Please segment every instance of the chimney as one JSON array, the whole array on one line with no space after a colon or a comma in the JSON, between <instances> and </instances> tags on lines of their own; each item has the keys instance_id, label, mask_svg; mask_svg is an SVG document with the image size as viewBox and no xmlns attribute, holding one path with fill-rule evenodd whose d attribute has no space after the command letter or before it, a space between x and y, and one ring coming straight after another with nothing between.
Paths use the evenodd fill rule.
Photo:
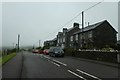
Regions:
<instances>
[{"instance_id":1,"label":"chimney","mask_svg":"<svg viewBox=\"0 0 120 80\"><path fill-rule=\"evenodd\" d=\"M75 23L74 22L73 27L79 27L79 23Z\"/></svg>"},{"instance_id":2,"label":"chimney","mask_svg":"<svg viewBox=\"0 0 120 80\"><path fill-rule=\"evenodd\" d=\"M67 32L67 28L63 28L63 33L66 32Z\"/></svg>"}]
</instances>

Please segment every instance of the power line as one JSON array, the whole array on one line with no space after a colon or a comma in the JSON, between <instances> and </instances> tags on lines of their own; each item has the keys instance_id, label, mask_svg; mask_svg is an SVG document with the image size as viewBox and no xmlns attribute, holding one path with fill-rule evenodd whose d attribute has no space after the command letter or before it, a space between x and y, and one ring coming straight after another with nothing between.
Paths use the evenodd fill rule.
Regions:
<instances>
[{"instance_id":1,"label":"power line","mask_svg":"<svg viewBox=\"0 0 120 80\"><path fill-rule=\"evenodd\" d=\"M77 15L67 22L61 27L56 30L58 31L59 30L71 22L81 14L82 14L82 12L88 11L90 9L98 5L104 1L105 0L103 0L90 7L77 14ZM55 31L51 33L49 33L49 35L44 38L46 38L50 36L50 34L56 33L56 31Z\"/></svg>"},{"instance_id":2,"label":"power line","mask_svg":"<svg viewBox=\"0 0 120 80\"><path fill-rule=\"evenodd\" d=\"M61 27L56 30L58 31L59 30L71 22L81 14L82 14L82 12L78 14L69 21L66 23ZM49 34L51 34L55 33L56 31L53 32ZM50 36L51 35L49 35L44 38L46 38Z\"/></svg>"},{"instance_id":3,"label":"power line","mask_svg":"<svg viewBox=\"0 0 120 80\"><path fill-rule=\"evenodd\" d=\"M105 0L101 0L103 1L99 2L92 6L84 10L84 12L98 5L104 1Z\"/></svg>"}]
</instances>

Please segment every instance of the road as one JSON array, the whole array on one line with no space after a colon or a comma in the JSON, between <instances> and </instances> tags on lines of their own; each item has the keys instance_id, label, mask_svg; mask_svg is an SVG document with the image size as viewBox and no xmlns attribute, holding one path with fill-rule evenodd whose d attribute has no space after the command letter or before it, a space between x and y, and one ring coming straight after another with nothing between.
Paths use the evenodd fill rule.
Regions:
<instances>
[{"instance_id":1,"label":"road","mask_svg":"<svg viewBox=\"0 0 120 80\"><path fill-rule=\"evenodd\" d=\"M30 53L26 53L24 54L23 55L23 60L24 58L23 62L24 60L23 65L22 74L22 78L77 78L77 77L67 72L66 69L62 68L54 63L55 62L50 61L42 56L43 55L34 54Z\"/></svg>"},{"instance_id":2,"label":"road","mask_svg":"<svg viewBox=\"0 0 120 80\"><path fill-rule=\"evenodd\" d=\"M51 57L48 55L38 54L34 54L30 52L29 52L18 53L20 54L22 54L18 57L20 61L12 63L12 60L15 61L15 58L10 61L3 66L3 78L79 78L85 80L89 79L94 80L99 80L105 78L118 78L118 71L119 71L117 67L108 66L100 64L87 61L85 61L79 58L70 57L66 57L66 56L62 58ZM15 67L15 69L12 65L12 64L15 65L16 63L19 68ZM16 70L18 74L14 74L16 72ZM14 75L10 74L13 73L13 74ZM10 63L11 61L11 65ZM12 69L13 67L13 71Z\"/></svg>"}]
</instances>

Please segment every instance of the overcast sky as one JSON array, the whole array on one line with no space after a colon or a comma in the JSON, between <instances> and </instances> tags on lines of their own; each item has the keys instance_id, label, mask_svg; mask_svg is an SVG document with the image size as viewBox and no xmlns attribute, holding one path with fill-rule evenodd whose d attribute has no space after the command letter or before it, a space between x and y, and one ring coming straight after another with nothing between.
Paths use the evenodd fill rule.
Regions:
<instances>
[{"instance_id":1,"label":"overcast sky","mask_svg":"<svg viewBox=\"0 0 120 80\"><path fill-rule=\"evenodd\" d=\"M15 45L17 42L17 35L20 34L20 45L23 46L32 46L33 44L37 46L38 46L38 43L40 39L41 41L41 46L43 43L43 41L48 40L55 38L58 32L63 30L62 29L63 25L70 20L79 13L84 10L93 5L97 3L98 2L4 2L2 5L2 40L3 46L13 46L13 42ZM117 32L118 30L118 3L116 2L102 2L102 3L91 9L85 12L85 22L90 22L90 24L95 24L93 23L99 22L104 20L108 20L113 27L114 27ZM77 22L81 24L81 15L79 16L67 25L63 27L69 28L72 27L73 22ZM85 25L87 25L86 23Z\"/></svg>"}]
</instances>

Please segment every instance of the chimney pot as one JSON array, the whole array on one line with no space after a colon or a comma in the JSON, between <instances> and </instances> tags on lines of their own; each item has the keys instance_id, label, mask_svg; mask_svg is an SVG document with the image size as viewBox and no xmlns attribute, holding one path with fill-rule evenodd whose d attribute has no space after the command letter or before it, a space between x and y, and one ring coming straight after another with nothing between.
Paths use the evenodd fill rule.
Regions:
<instances>
[{"instance_id":1,"label":"chimney pot","mask_svg":"<svg viewBox=\"0 0 120 80\"><path fill-rule=\"evenodd\" d=\"M79 27L79 23L75 23L74 22L73 27Z\"/></svg>"}]
</instances>

